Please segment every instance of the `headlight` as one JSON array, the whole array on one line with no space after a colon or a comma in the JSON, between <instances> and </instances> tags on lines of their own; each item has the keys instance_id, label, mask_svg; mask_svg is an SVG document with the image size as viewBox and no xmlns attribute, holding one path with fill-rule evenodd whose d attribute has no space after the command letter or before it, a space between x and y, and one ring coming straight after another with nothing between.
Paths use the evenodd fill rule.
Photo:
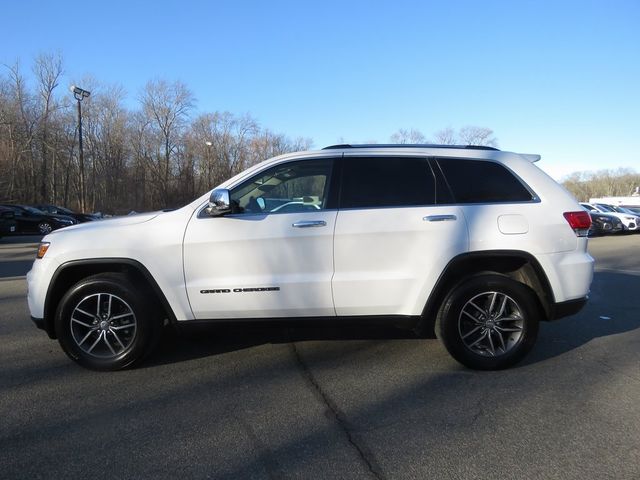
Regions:
<instances>
[{"instance_id":1,"label":"headlight","mask_svg":"<svg viewBox=\"0 0 640 480\"><path fill-rule=\"evenodd\" d=\"M63 219L59 219L59 222L66 225L72 225L75 223L71 220Z\"/></svg>"},{"instance_id":2,"label":"headlight","mask_svg":"<svg viewBox=\"0 0 640 480\"><path fill-rule=\"evenodd\" d=\"M46 253L50 245L50 242L43 242L39 245L36 257L38 259L42 259Z\"/></svg>"}]
</instances>

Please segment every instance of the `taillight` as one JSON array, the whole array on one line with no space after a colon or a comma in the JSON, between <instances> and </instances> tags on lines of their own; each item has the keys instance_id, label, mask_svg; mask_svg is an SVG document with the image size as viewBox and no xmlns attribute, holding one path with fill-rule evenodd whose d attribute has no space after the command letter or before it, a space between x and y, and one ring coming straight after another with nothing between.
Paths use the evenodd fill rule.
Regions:
<instances>
[{"instance_id":1,"label":"taillight","mask_svg":"<svg viewBox=\"0 0 640 480\"><path fill-rule=\"evenodd\" d=\"M588 231L592 223L590 214L583 210L584 211L565 212L563 214L570 226L578 237L584 237L588 235Z\"/></svg>"}]
</instances>

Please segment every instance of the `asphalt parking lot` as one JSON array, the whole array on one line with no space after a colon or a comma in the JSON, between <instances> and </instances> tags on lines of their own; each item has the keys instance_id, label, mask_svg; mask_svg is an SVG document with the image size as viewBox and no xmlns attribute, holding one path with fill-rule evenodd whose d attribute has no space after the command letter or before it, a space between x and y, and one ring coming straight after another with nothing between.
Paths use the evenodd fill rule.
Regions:
<instances>
[{"instance_id":1,"label":"asphalt parking lot","mask_svg":"<svg viewBox=\"0 0 640 480\"><path fill-rule=\"evenodd\" d=\"M25 275L32 262L37 236L0 239L0 478L245 478L502 479L640 479L640 235L590 239L590 250L597 263L590 302L579 315L542 325L537 345L522 364L502 372L474 372L459 366L436 340L417 338L409 332L388 328L249 327L219 328L186 338L164 337L160 349L137 369L115 373L95 373L77 366L28 319Z\"/></svg>"}]
</instances>

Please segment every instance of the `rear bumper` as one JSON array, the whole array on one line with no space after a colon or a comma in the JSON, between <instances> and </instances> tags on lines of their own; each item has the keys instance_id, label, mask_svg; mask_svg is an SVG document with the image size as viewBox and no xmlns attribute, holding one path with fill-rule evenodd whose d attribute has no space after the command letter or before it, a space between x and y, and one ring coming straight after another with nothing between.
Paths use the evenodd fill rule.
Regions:
<instances>
[{"instance_id":1,"label":"rear bumper","mask_svg":"<svg viewBox=\"0 0 640 480\"><path fill-rule=\"evenodd\" d=\"M589 297L582 297L584 298L575 299L563 302L556 303L552 306L551 311L549 316L549 320L555 320L576 314L584 307Z\"/></svg>"},{"instance_id":2,"label":"rear bumper","mask_svg":"<svg viewBox=\"0 0 640 480\"><path fill-rule=\"evenodd\" d=\"M594 260L587 252L587 237L576 238L579 244L577 249L570 251L535 256L547 277L552 293L552 297L557 304L574 301L578 302L587 297L593 277Z\"/></svg>"}]
</instances>

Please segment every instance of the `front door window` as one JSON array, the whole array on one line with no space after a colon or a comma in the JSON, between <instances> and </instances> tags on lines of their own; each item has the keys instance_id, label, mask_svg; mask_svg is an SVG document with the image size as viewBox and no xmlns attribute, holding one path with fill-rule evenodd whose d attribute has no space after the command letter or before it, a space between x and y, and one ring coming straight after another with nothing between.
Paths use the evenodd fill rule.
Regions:
<instances>
[{"instance_id":1,"label":"front door window","mask_svg":"<svg viewBox=\"0 0 640 480\"><path fill-rule=\"evenodd\" d=\"M326 208L327 193L331 172L332 162L327 160L308 160L304 161L281 164L257 175L232 190L231 195L231 201L235 213L246 214L283 213L316 212Z\"/></svg>"}]
</instances>

